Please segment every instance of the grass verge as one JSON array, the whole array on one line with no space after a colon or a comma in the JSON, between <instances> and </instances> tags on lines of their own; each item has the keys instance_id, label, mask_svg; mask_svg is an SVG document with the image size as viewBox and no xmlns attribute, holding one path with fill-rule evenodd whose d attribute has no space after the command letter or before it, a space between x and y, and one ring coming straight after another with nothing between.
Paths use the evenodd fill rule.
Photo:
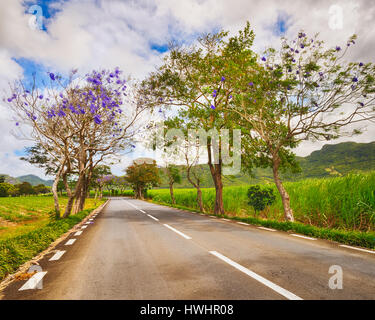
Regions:
<instances>
[{"instance_id":1,"label":"grass verge","mask_svg":"<svg viewBox=\"0 0 375 320\"><path fill-rule=\"evenodd\" d=\"M9 274L13 272L24 263L30 260L36 255L49 247L49 245L69 230L75 225L81 221L94 210L94 208L90 208L64 219L57 220L49 223L42 227L22 235L0 241L0 281Z\"/></svg>"},{"instance_id":2,"label":"grass verge","mask_svg":"<svg viewBox=\"0 0 375 320\"><path fill-rule=\"evenodd\" d=\"M281 222L273 220L267 220L251 217L241 217L222 215L216 217L229 219L254 225L266 227L287 232L293 232L312 237L334 241L344 244L351 245L373 249L375 249L375 232L370 232L350 231L335 229L323 228L304 224L297 222ZM147 201L157 204L193 212L202 213L194 208L185 207L180 205L173 205L169 203L166 203L148 199ZM203 213L210 216L210 213Z\"/></svg>"}]
</instances>

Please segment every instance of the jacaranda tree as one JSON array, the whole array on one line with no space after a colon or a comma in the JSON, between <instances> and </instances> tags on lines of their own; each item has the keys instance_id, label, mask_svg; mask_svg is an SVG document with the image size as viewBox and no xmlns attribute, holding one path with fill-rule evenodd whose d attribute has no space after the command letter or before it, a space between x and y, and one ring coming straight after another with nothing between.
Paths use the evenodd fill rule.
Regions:
<instances>
[{"instance_id":1,"label":"jacaranda tree","mask_svg":"<svg viewBox=\"0 0 375 320\"><path fill-rule=\"evenodd\" d=\"M50 72L50 86L43 88L43 92L36 86L35 78L33 84L28 86L20 81L11 87L12 91L11 97L7 99L18 119L15 126L27 129L31 128L28 137L41 147L55 163L57 167L54 184L52 189L54 196L56 213L60 212L57 195L57 183L63 178L69 199L64 215L66 218L73 208L73 214L83 209L92 174L95 167L107 159L131 147L131 140L137 130L136 122L145 108L139 101L136 95L126 90L127 86L121 71L117 68L112 71L108 70L94 71L82 77L76 75L76 70L66 80ZM67 183L67 175L76 174L78 176L74 192L71 191Z\"/></svg>"}]
</instances>

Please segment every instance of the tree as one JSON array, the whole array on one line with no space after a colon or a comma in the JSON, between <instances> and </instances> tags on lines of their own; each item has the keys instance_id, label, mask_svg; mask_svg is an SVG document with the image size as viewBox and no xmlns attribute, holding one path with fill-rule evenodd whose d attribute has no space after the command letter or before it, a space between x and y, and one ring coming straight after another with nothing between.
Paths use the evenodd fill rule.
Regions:
<instances>
[{"instance_id":1,"label":"tree","mask_svg":"<svg viewBox=\"0 0 375 320\"><path fill-rule=\"evenodd\" d=\"M159 170L156 165L156 161L153 160L152 163L146 162L134 161L132 165L126 168L126 174L125 179L131 186L134 191L135 197L138 199L144 199L144 193L148 188L156 186L160 183Z\"/></svg>"},{"instance_id":2,"label":"tree","mask_svg":"<svg viewBox=\"0 0 375 320\"><path fill-rule=\"evenodd\" d=\"M23 182L19 184L17 184L14 186L18 189L18 193L21 195L29 195L34 194L34 190L31 184L27 182Z\"/></svg>"},{"instance_id":3,"label":"tree","mask_svg":"<svg viewBox=\"0 0 375 320\"><path fill-rule=\"evenodd\" d=\"M0 175L0 183L4 183L6 178L5 175Z\"/></svg>"},{"instance_id":4,"label":"tree","mask_svg":"<svg viewBox=\"0 0 375 320\"><path fill-rule=\"evenodd\" d=\"M34 193L37 194L45 194L51 191L50 190L50 189L43 184L39 184L39 185L33 187Z\"/></svg>"},{"instance_id":5,"label":"tree","mask_svg":"<svg viewBox=\"0 0 375 320\"><path fill-rule=\"evenodd\" d=\"M172 204L174 204L176 203L173 191L173 187L174 183L181 183L181 177L180 172L177 166L175 165L169 164L166 168L166 172L168 179L168 181L170 192Z\"/></svg>"},{"instance_id":6,"label":"tree","mask_svg":"<svg viewBox=\"0 0 375 320\"><path fill-rule=\"evenodd\" d=\"M371 63L348 63L342 60L349 48L355 44L355 36L351 37L343 49L338 46L326 50L318 37L308 38L304 32L300 32L295 40L289 42L283 38L281 50L270 49L265 52L265 55L249 68L242 69L247 76L242 78L239 75L230 79L237 86L232 103L226 110L238 116L237 120L248 132L245 141L246 148L253 156L250 163L259 166L272 168L274 180L282 199L285 219L289 221L294 221L289 195L282 183L279 174L280 169L290 167L293 171L298 167L292 149L298 146L301 141L310 140L331 140L341 136L360 133L358 129L345 132L344 128L351 124L357 123L374 118L375 68ZM241 43L241 37L233 37L233 44ZM236 67L241 68L245 65L240 63Z\"/></svg>"},{"instance_id":7,"label":"tree","mask_svg":"<svg viewBox=\"0 0 375 320\"><path fill-rule=\"evenodd\" d=\"M0 197L4 197L13 196L16 194L17 190L12 184L7 183L3 182L4 183L0 183Z\"/></svg>"},{"instance_id":8,"label":"tree","mask_svg":"<svg viewBox=\"0 0 375 320\"><path fill-rule=\"evenodd\" d=\"M254 208L255 214L260 211L264 210L267 206L271 205L275 202L276 198L274 194L273 193L273 189L271 188L266 188L260 189L262 188L258 185L254 185L256 186L251 186L248 190L247 195L249 199L249 200L248 204L252 206Z\"/></svg>"},{"instance_id":9,"label":"tree","mask_svg":"<svg viewBox=\"0 0 375 320\"><path fill-rule=\"evenodd\" d=\"M236 126L226 109L231 102L233 88L236 84L226 80L231 76L233 63L244 50L251 52L250 48L253 41L254 35L249 26L246 27L245 34L244 48L235 48L231 51L227 49L228 45L224 40L228 33L223 31L215 34L208 34L199 39L199 46L186 48L174 46L167 55L162 66L147 79L143 83L142 87L144 96L146 96L151 105L163 107L170 106L175 107L178 113L177 118L186 121L188 129L203 129L207 135L205 146L207 154L207 160L216 190L214 214L224 214L223 197L223 184L222 180L223 170L223 161L222 146L219 142L216 148L216 144L220 139L212 134L213 130L231 129Z\"/></svg>"},{"instance_id":10,"label":"tree","mask_svg":"<svg viewBox=\"0 0 375 320\"><path fill-rule=\"evenodd\" d=\"M136 123L140 115L145 109L138 97L131 92L126 94L126 81L121 75L121 71L117 68L113 71L108 70L94 71L82 77L77 77L74 70L67 81L50 73L51 81L51 88L44 88L46 93L42 94L35 84L28 88L21 82L17 83L11 88L13 93L8 102L20 120L16 124L19 128L22 123L32 128L31 138L36 142L37 146L47 157L34 160L53 169L55 175L55 179L52 189L55 202L55 211L60 214L57 192L57 184L62 178L69 199L65 210L64 217L68 216L72 210L74 214L83 208L94 168L108 158L112 158L118 153L131 148L130 141L137 130ZM69 188L68 179L72 174L78 177L74 191ZM124 103L126 112L121 108Z\"/></svg>"}]
</instances>

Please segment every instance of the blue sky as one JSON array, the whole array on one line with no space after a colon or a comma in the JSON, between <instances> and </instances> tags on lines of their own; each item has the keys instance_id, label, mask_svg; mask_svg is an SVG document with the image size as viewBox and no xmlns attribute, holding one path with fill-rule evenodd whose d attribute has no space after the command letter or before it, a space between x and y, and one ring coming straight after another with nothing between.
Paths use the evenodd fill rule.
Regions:
<instances>
[{"instance_id":1,"label":"blue sky","mask_svg":"<svg viewBox=\"0 0 375 320\"><path fill-rule=\"evenodd\" d=\"M294 37L301 28L309 33L320 32L327 44L332 46L343 43L354 32L358 33L359 39L353 60L373 61L375 31L373 27L375 4L370 0L343 0L339 2L343 12L343 27L338 30L332 29L329 24L331 6L338 2L331 0L306 0L302 1L290 0L230 0L160 0L156 1L148 0L131 1L127 0L38 0L34 1L14 0L1 0L0 5L0 19L6 28L0 29L0 88L2 92L8 88L8 83L22 77L27 82L31 81L33 72L37 70L39 87L43 87L43 81L49 81L47 71L65 75L75 67L82 73L99 68L112 68L118 66L126 73L140 80L161 63L163 54L168 50L168 43L172 40L182 43L192 43L199 34L225 29L234 34L246 24L249 20L256 33L254 49L260 53L270 46L278 45L280 36ZM43 171L28 165L18 159L23 152L23 148L33 144L29 141L16 140L11 132L14 128L13 116L6 107L0 103L0 125L4 131L0 139L0 171L14 175L33 173L43 176ZM43 15L43 31L30 28L31 15L28 11L32 5L40 5ZM297 149L297 154L306 155L322 146L321 143L307 142ZM374 127L369 127L366 133L358 137L356 141L368 142L373 140L375 133ZM126 156L114 170L120 173L130 158ZM137 155L141 154L141 149L137 149Z\"/></svg>"}]
</instances>

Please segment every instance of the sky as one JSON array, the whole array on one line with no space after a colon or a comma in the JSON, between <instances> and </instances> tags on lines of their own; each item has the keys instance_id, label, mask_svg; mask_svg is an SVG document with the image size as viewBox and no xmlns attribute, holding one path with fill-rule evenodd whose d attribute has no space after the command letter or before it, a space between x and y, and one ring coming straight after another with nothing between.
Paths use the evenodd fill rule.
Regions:
<instances>
[{"instance_id":1,"label":"sky","mask_svg":"<svg viewBox=\"0 0 375 320\"><path fill-rule=\"evenodd\" d=\"M358 36L358 41L348 57L352 61L370 62L374 60L375 44L375 30L374 26L375 12L375 2L371 0L285 0L281 1L277 0L154 0L46 0L40 1L0 0L0 97L6 95L10 83L18 79L28 80L34 72L43 76L50 72L65 74L76 67L80 72L85 73L93 69L119 67L127 74L140 80L161 64L163 54L168 50L167 43L173 40L181 43L192 44L199 34L225 29L234 34L244 26L249 20L256 34L254 50L261 54L268 46L278 46L281 36L292 38L302 29L309 34L320 33L320 37L330 46L345 45L348 38L355 32ZM8 107L0 99L0 172L15 176L34 174L45 177L42 170L19 159L25 147L33 145L32 141L18 138L13 134L15 121ZM375 125L366 124L364 134L354 137L344 137L329 143L336 143L344 141L370 142L375 140ZM132 158L149 155L139 148L134 154L124 156L119 164L113 167L113 173L120 175L122 171ZM296 150L297 155L305 156L322 147L323 142L303 142Z\"/></svg>"}]
</instances>

